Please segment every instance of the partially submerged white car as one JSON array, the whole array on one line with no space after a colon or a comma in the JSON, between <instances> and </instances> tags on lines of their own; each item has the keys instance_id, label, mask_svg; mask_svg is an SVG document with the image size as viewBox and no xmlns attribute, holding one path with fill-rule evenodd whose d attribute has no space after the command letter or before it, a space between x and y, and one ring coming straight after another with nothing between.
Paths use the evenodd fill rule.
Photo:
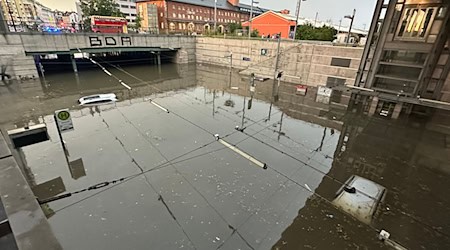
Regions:
<instances>
[{"instance_id":1,"label":"partially submerged white car","mask_svg":"<svg viewBox=\"0 0 450 250\"><path fill-rule=\"evenodd\" d=\"M113 103L117 101L118 100L115 94L114 93L110 93L108 94L102 94L86 96L79 99L78 102L80 105L85 106L96 105Z\"/></svg>"},{"instance_id":2,"label":"partially submerged white car","mask_svg":"<svg viewBox=\"0 0 450 250\"><path fill-rule=\"evenodd\" d=\"M383 202L386 192L386 188L372 181L359 176L353 175L346 182L338 191L335 198L332 203L337 207L361 221L367 224L370 224L381 202Z\"/></svg>"}]
</instances>

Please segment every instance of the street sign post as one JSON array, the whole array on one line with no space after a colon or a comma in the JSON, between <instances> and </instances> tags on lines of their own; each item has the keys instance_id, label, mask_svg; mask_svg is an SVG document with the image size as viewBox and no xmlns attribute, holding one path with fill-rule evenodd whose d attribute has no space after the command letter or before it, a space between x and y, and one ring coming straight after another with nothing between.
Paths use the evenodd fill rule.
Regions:
<instances>
[{"instance_id":1,"label":"street sign post","mask_svg":"<svg viewBox=\"0 0 450 250\"><path fill-rule=\"evenodd\" d=\"M61 133L73 130L74 129L73 124L70 113L68 109L65 109L61 110L55 111L55 120L59 130Z\"/></svg>"},{"instance_id":2,"label":"street sign post","mask_svg":"<svg viewBox=\"0 0 450 250\"><path fill-rule=\"evenodd\" d=\"M63 149L66 154L67 149L64 141L62 135L63 132L74 130L72 119L70 114L69 109L61 109L63 110L59 110L55 111L54 116L58 132L61 142Z\"/></svg>"}]
</instances>

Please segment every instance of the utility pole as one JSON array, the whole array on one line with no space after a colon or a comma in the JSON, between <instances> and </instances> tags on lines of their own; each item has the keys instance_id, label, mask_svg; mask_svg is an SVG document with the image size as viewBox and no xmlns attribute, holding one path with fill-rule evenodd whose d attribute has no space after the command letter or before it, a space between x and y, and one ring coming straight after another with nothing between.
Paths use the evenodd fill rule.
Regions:
<instances>
[{"instance_id":1,"label":"utility pole","mask_svg":"<svg viewBox=\"0 0 450 250\"><path fill-rule=\"evenodd\" d=\"M342 25L342 19L340 19L339 23L339 27L337 33L340 33L341 23Z\"/></svg>"},{"instance_id":2,"label":"utility pole","mask_svg":"<svg viewBox=\"0 0 450 250\"><path fill-rule=\"evenodd\" d=\"M318 12L316 12L314 23L314 29L316 27L316 23L318 18Z\"/></svg>"},{"instance_id":3,"label":"utility pole","mask_svg":"<svg viewBox=\"0 0 450 250\"><path fill-rule=\"evenodd\" d=\"M298 21L300 14L301 2L303 1L307 1L305 0L298 0L297 4L296 13L296 23L294 29L293 41L294 39L295 41L297 29L298 25Z\"/></svg>"},{"instance_id":4,"label":"utility pole","mask_svg":"<svg viewBox=\"0 0 450 250\"><path fill-rule=\"evenodd\" d=\"M224 57L226 58L230 58L229 79L229 88L231 88L232 76L233 59L233 54L230 50L230 54L227 56Z\"/></svg>"},{"instance_id":5,"label":"utility pole","mask_svg":"<svg viewBox=\"0 0 450 250\"><path fill-rule=\"evenodd\" d=\"M255 75L253 72L250 77L250 79L249 88L246 88L246 93L244 95L243 107L242 112L242 118L241 125L240 129L243 131L244 130L245 114L246 100L246 96L250 87L254 86L254 83Z\"/></svg>"},{"instance_id":6,"label":"utility pole","mask_svg":"<svg viewBox=\"0 0 450 250\"><path fill-rule=\"evenodd\" d=\"M252 23L253 13L253 4L256 3L258 3L253 0L251 2L251 7L249 19L249 26L248 37L250 40L251 36Z\"/></svg>"},{"instance_id":7,"label":"utility pole","mask_svg":"<svg viewBox=\"0 0 450 250\"><path fill-rule=\"evenodd\" d=\"M275 95L275 87L277 83L277 77L279 74L278 70L279 64L280 49L281 39L281 34L280 32L278 39L277 51L276 64L275 62L274 77L273 86L272 95L273 99Z\"/></svg>"},{"instance_id":8,"label":"utility pole","mask_svg":"<svg viewBox=\"0 0 450 250\"><path fill-rule=\"evenodd\" d=\"M214 33L216 33L217 29L216 31L217 25L217 0L215 0L214 7Z\"/></svg>"},{"instance_id":9,"label":"utility pole","mask_svg":"<svg viewBox=\"0 0 450 250\"><path fill-rule=\"evenodd\" d=\"M355 19L356 9L354 9L353 12L352 16L346 15L348 16L345 16L343 17L351 20L348 33L347 36L346 46L348 46L349 41L351 34L351 30L353 25L354 17Z\"/></svg>"}]
</instances>

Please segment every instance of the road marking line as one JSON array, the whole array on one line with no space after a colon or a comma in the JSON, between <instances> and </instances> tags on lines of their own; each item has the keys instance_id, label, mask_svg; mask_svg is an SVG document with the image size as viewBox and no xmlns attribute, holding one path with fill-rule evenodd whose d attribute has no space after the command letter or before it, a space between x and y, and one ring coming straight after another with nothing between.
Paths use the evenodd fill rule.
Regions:
<instances>
[{"instance_id":1,"label":"road marking line","mask_svg":"<svg viewBox=\"0 0 450 250\"><path fill-rule=\"evenodd\" d=\"M246 153L236 147L221 139L217 140L222 144L235 152L239 154L253 163L258 166L264 169L267 169L267 165Z\"/></svg>"},{"instance_id":2,"label":"road marking line","mask_svg":"<svg viewBox=\"0 0 450 250\"><path fill-rule=\"evenodd\" d=\"M150 100L150 104L151 103L155 106L168 113L169 113L169 110L163 107L157 103L152 100Z\"/></svg>"}]
</instances>

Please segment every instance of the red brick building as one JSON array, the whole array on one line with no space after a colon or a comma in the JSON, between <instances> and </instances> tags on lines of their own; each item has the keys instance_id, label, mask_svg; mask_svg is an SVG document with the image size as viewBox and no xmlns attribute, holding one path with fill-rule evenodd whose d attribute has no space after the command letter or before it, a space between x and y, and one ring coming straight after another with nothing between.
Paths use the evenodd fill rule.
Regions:
<instances>
[{"instance_id":1,"label":"red brick building","mask_svg":"<svg viewBox=\"0 0 450 250\"><path fill-rule=\"evenodd\" d=\"M284 10L279 13L271 11L265 12L265 13L253 18L251 24L251 30L258 30L259 34L264 36L273 35L281 33L281 38L291 38L290 35L292 35L296 24L295 17L289 15L289 11ZM241 24L244 28L249 26L249 22L247 21Z\"/></svg>"},{"instance_id":2,"label":"red brick building","mask_svg":"<svg viewBox=\"0 0 450 250\"><path fill-rule=\"evenodd\" d=\"M206 31L214 29L214 10L215 0L136 0L137 14L141 16L143 30L150 29L156 27L148 27L149 20L153 18L146 13L152 13L146 10L154 5L157 5L158 24L159 34L170 33L191 33L195 32L200 34ZM249 20L250 13L250 5L239 3L239 0L217 0L217 28L218 32L224 32L230 23L241 23ZM253 12L255 16L263 13L268 10L257 7L253 7Z\"/></svg>"}]
</instances>

